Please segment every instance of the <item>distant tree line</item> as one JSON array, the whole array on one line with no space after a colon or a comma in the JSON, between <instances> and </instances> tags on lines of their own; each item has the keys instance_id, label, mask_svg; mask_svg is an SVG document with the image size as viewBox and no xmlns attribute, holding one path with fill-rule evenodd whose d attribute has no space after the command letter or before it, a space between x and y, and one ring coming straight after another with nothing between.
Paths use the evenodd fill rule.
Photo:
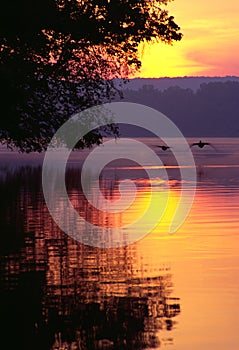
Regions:
<instances>
[{"instance_id":1,"label":"distant tree line","mask_svg":"<svg viewBox=\"0 0 239 350\"><path fill-rule=\"evenodd\" d=\"M177 86L173 86L162 91L158 90L152 85L145 85L141 88L137 90L132 90L128 89L124 90L124 100L142 104L149 106L163 113L173 121L178 126L185 136L198 136L227 137L239 137L239 82L228 81L226 82L212 82L205 84L201 84L199 89L195 92L191 89L185 89Z\"/></svg>"}]
</instances>

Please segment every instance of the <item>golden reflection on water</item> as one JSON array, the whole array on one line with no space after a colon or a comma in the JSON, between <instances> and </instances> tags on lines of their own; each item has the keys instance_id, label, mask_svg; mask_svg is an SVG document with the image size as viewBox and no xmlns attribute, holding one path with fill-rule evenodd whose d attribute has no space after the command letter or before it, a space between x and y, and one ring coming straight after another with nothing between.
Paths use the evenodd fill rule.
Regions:
<instances>
[{"instance_id":1,"label":"golden reflection on water","mask_svg":"<svg viewBox=\"0 0 239 350\"><path fill-rule=\"evenodd\" d=\"M152 269L160 262L170 263L174 276L174 291L181 297L182 311L178 319L180 325L173 330L171 334L175 341L175 349L191 349L193 343L193 348L200 350L205 349L237 349L239 342L238 332L239 312L238 294L239 286L239 223L238 219L239 205L239 192L237 188L217 188L213 190L206 187L200 187L197 192L191 213L178 232L171 236L162 234L161 230L157 228L146 237L137 243L137 250L143 258L145 264ZM183 332L187 329L187 335Z\"/></svg>"},{"instance_id":2,"label":"golden reflection on water","mask_svg":"<svg viewBox=\"0 0 239 350\"><path fill-rule=\"evenodd\" d=\"M214 177L206 179L208 168L201 169L199 184L192 210L180 229L173 235L168 235L168 228L178 203L180 192L179 182L172 178L168 204L164 215L152 232L137 242L124 247L105 249L87 246L75 241L60 231L50 216L44 202L41 187L41 168L23 167L14 172L10 171L0 183L1 196L1 251L2 255L1 272L3 297L1 305L6 328L4 334L11 345L12 335L18 336L19 348L28 349L93 349L166 349L185 350L238 349L238 339L239 305L238 301L239 279L239 226L238 222L239 192L236 186L226 186L223 181L218 185ZM103 227L119 227L135 220L146 208L150 200L150 188L148 180L140 176L137 180L139 187L135 201L126 212L115 214L100 213L93 210L76 184L77 174L72 169L68 186L69 196L76 209L94 223ZM119 198L118 179L102 179L102 188L105 196L112 201ZM158 207L146 218L149 222L158 219ZM165 195L162 185L157 179L161 196Z\"/></svg>"},{"instance_id":3,"label":"golden reflection on water","mask_svg":"<svg viewBox=\"0 0 239 350\"><path fill-rule=\"evenodd\" d=\"M163 336L163 332L170 332L177 326L177 318L181 311L180 297L173 294L173 274L169 265L159 263L152 269L145 264L138 251L137 244L117 248L101 249L84 245L65 235L54 223L44 203L40 182L41 169L25 167L8 174L6 178L0 185L0 189L5 201L2 205L2 233L1 240L2 258L1 271L3 299L1 307L5 328L4 334L11 349L13 339L12 335L17 336L19 348L28 349L101 349L105 348L120 349L139 349L158 348L164 343L173 341ZM86 199L71 187L70 192L76 206L88 210ZM142 191L139 202L144 194L147 202L147 195Z\"/></svg>"},{"instance_id":4,"label":"golden reflection on water","mask_svg":"<svg viewBox=\"0 0 239 350\"><path fill-rule=\"evenodd\" d=\"M122 179L117 178L109 179L105 179L101 178L101 190L104 196L108 201L108 207L104 210L99 210L92 206L84 197L81 192L81 188L77 190L78 182L80 175L80 171L76 170L71 170L71 175L70 182L73 188L68 190L68 194L72 204L79 214L82 217L89 222L100 227L107 228L123 228L130 224L135 223L133 229L137 231L142 231L142 238L147 230L147 226L150 226L152 222L155 223L157 232L165 233L169 231L169 227L174 217L180 198L180 190L174 190L173 186L178 186L178 181L170 181L170 185L168 189L165 188L165 181L159 178L154 179L140 178L132 180L137 187L135 198L130 206L125 208L124 201L120 201L119 212L110 213L110 204L118 201L122 197L126 199L132 194L126 190L120 194L119 189ZM90 182L90 175L89 173L88 185L91 189L91 195L94 196L94 182ZM152 187L157 194L157 200L152 201ZM142 222L138 220L147 212L144 222L145 226L142 228ZM128 229L132 230L132 226ZM96 204L100 206L101 203ZM150 204L150 210L148 210Z\"/></svg>"}]
</instances>

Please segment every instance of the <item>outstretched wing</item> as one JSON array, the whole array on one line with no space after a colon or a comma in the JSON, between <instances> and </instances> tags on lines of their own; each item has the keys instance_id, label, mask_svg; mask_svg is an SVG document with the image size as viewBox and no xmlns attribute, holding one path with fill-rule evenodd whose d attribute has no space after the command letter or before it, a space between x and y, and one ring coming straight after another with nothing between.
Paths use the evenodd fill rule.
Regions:
<instances>
[{"instance_id":1,"label":"outstretched wing","mask_svg":"<svg viewBox=\"0 0 239 350\"><path fill-rule=\"evenodd\" d=\"M216 151L218 151L216 147L210 143L207 143L207 145L208 145L214 149Z\"/></svg>"},{"instance_id":2,"label":"outstretched wing","mask_svg":"<svg viewBox=\"0 0 239 350\"><path fill-rule=\"evenodd\" d=\"M166 149L171 148L169 146L159 145L155 146L158 147L162 149Z\"/></svg>"},{"instance_id":3,"label":"outstretched wing","mask_svg":"<svg viewBox=\"0 0 239 350\"><path fill-rule=\"evenodd\" d=\"M198 146L198 143L194 143L190 145L190 147L197 146Z\"/></svg>"},{"instance_id":4,"label":"outstretched wing","mask_svg":"<svg viewBox=\"0 0 239 350\"><path fill-rule=\"evenodd\" d=\"M207 145L214 149L216 151L217 151L216 147L210 143L209 142L205 142L204 145Z\"/></svg>"}]
</instances>

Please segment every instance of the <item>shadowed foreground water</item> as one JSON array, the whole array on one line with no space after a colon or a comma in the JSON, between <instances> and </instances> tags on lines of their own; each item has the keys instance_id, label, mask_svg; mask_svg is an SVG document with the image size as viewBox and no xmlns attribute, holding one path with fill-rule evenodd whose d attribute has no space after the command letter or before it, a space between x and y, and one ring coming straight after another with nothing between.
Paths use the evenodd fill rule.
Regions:
<instances>
[{"instance_id":1,"label":"shadowed foreground water","mask_svg":"<svg viewBox=\"0 0 239 350\"><path fill-rule=\"evenodd\" d=\"M96 349L108 346L117 349L139 349L160 346L160 339L156 332L162 329L173 329L174 319L180 311L179 298L172 297L172 274L169 268L159 265L151 277L141 262L135 245L112 249L100 249L80 244L61 232L52 220L45 206L41 190L41 168L24 167L9 175L1 185L1 192L5 200L1 211L3 215L1 226L3 233L1 237L3 294L2 301L3 317L9 342L18 340L24 349L69 347L73 349ZM78 201L78 205L88 211L86 200L81 196ZM74 179L75 170L68 174Z\"/></svg>"},{"instance_id":2,"label":"shadowed foreground water","mask_svg":"<svg viewBox=\"0 0 239 350\"><path fill-rule=\"evenodd\" d=\"M1 209L0 225L1 273L1 314L3 323L2 336L7 342L9 349L36 349L46 350L63 349L154 349L201 350L217 349L237 350L239 345L238 327L239 317L238 291L239 287L239 169L238 165L239 147L236 140L216 140L217 148L224 150L215 154L210 150L202 151L194 150L198 175L198 188L193 208L187 220L176 234L169 236L166 229L173 214L180 192L180 181L170 153L158 153L164 160L170 175L171 200L164 218L152 233L136 243L119 248L103 249L81 244L61 232L50 216L44 202L41 185L41 169L39 156L1 155L0 179ZM121 179L133 178L138 186L139 194L135 207L126 215L99 215L86 200L79 185L80 170L76 164L78 154L74 154L66 176L69 196L75 208L91 222L104 227L116 227L129 220L128 215L134 218L137 213L142 211L149 198L149 184L144 172L134 164L121 165L111 164L102 175L101 188L107 199L114 200L118 195L118 185ZM94 193L94 184L90 183L90 174L89 183ZM153 139L147 141L153 147ZM122 236L128 234L123 229Z\"/></svg>"}]
</instances>

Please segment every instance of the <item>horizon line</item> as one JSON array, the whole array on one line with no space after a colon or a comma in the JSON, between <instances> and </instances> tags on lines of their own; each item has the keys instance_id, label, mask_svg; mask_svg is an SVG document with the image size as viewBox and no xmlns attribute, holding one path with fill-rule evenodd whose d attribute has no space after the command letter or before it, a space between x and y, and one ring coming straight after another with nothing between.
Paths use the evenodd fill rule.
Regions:
<instances>
[{"instance_id":1,"label":"horizon line","mask_svg":"<svg viewBox=\"0 0 239 350\"><path fill-rule=\"evenodd\" d=\"M217 78L221 79L226 78L238 78L239 80L239 74L238 76L236 75L217 76L208 76L204 75L198 76L190 76L184 75L186 76L179 76L171 77L167 76L159 77L136 77L126 78L127 80L140 79L175 79L192 78Z\"/></svg>"}]
</instances>

